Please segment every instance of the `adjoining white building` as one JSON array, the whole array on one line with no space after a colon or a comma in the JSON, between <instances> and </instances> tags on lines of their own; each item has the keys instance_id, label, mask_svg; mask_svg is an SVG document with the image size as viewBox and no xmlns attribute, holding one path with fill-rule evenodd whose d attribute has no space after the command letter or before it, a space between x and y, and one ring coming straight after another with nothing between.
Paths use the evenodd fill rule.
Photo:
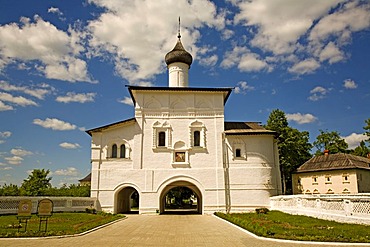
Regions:
<instances>
[{"instance_id":1,"label":"adjoining white building","mask_svg":"<svg viewBox=\"0 0 370 247\"><path fill-rule=\"evenodd\" d=\"M224 106L233 88L193 88L188 86L188 71L192 62L192 56L184 49L179 34L176 46L165 57L169 73L169 87L149 87L127 86L135 106L135 114L133 118L88 130L87 133L92 137L91 156L91 196L98 198L103 211L118 213L130 211L131 195L136 191L139 196L139 214L164 213L166 195L171 189L179 186L190 188L197 196L197 213L212 213L216 211L236 212L252 210L259 207L270 207L270 196L281 194L281 182L277 147L274 132L265 129L255 122L224 122Z\"/></svg>"}]
</instances>

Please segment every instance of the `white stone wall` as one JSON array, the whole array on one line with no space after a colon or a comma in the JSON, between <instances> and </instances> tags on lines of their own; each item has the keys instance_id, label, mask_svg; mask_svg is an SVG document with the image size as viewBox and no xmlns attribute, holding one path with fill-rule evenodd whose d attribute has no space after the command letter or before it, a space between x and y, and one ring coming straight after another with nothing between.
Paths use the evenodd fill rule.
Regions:
<instances>
[{"instance_id":1,"label":"white stone wall","mask_svg":"<svg viewBox=\"0 0 370 247\"><path fill-rule=\"evenodd\" d=\"M201 196L203 213L211 213L215 211L225 211L225 180L224 165L229 166L230 192L232 211L246 211L257 207L269 207L269 197L278 193L281 189L279 183L280 179L278 165L277 152L272 135L227 136L226 142L229 148L228 153L229 161L226 165L223 161L224 96L223 92L162 91L139 91L134 93L136 102L135 111L136 122L118 125L92 133L92 196L99 198L103 211L116 212L118 192L125 187L132 187L138 191L140 198L139 203L140 213L155 213L160 207L160 198L162 193L168 185L175 183L186 183L186 186L196 186ZM130 157L125 159L115 158L110 158L110 150L112 143L127 143L130 147ZM243 142L245 153L245 159L234 159L232 148L236 142ZM201 129L202 139L202 147L192 147L192 127ZM156 134L157 129L166 132L166 147L156 147ZM186 153L186 162L175 162L174 155L176 151L182 151Z\"/></svg>"}]
</instances>

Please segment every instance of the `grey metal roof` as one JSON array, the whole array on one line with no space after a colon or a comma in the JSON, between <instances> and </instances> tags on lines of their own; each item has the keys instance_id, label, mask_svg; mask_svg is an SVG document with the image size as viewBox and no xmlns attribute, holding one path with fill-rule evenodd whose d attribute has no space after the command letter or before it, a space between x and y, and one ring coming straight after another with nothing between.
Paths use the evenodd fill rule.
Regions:
<instances>
[{"instance_id":1,"label":"grey metal roof","mask_svg":"<svg viewBox=\"0 0 370 247\"><path fill-rule=\"evenodd\" d=\"M165 61L167 65L171 64L175 62L181 62L189 65L189 68L192 62L192 57L190 53L185 50L181 42L180 38L179 38L174 48L169 52L165 55Z\"/></svg>"},{"instance_id":2,"label":"grey metal roof","mask_svg":"<svg viewBox=\"0 0 370 247\"><path fill-rule=\"evenodd\" d=\"M117 122L110 124L95 128L84 131L87 133L91 136L93 131L94 132L95 132L103 130L111 127L116 126L123 124L136 123L136 119L135 118L132 118L128 119Z\"/></svg>"},{"instance_id":3,"label":"grey metal roof","mask_svg":"<svg viewBox=\"0 0 370 247\"><path fill-rule=\"evenodd\" d=\"M224 133L228 135L250 135L255 134L253 135L259 134L263 134L274 135L277 133L274 131L268 130L261 126L260 122L225 122L224 125Z\"/></svg>"},{"instance_id":4,"label":"grey metal roof","mask_svg":"<svg viewBox=\"0 0 370 247\"><path fill-rule=\"evenodd\" d=\"M303 172L322 171L328 170L345 169L352 169L356 168L363 169L370 169L370 159L364 157L341 153L332 154L316 156L312 158L306 162L297 169L297 173Z\"/></svg>"}]
</instances>

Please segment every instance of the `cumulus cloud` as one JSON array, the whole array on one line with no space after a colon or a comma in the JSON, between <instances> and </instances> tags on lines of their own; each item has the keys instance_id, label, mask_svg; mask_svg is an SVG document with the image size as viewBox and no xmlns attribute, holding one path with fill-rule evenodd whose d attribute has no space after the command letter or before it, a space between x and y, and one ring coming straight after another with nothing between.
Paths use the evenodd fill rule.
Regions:
<instances>
[{"instance_id":1,"label":"cumulus cloud","mask_svg":"<svg viewBox=\"0 0 370 247\"><path fill-rule=\"evenodd\" d=\"M124 97L123 99L118 101L120 103L126 104L132 106L134 105L132 99L129 97Z\"/></svg>"},{"instance_id":2,"label":"cumulus cloud","mask_svg":"<svg viewBox=\"0 0 370 247\"><path fill-rule=\"evenodd\" d=\"M245 81L242 81L238 82L236 87L234 88L234 92L237 94L245 94L246 92L251 91L255 89L255 87L248 85L249 84Z\"/></svg>"},{"instance_id":3,"label":"cumulus cloud","mask_svg":"<svg viewBox=\"0 0 370 247\"><path fill-rule=\"evenodd\" d=\"M286 114L287 120L289 121L293 121L299 124L304 124L311 123L317 120L317 117L313 116L315 115L309 114L295 113L293 114Z\"/></svg>"},{"instance_id":4,"label":"cumulus cloud","mask_svg":"<svg viewBox=\"0 0 370 247\"><path fill-rule=\"evenodd\" d=\"M343 86L347 89L355 89L359 86L355 83L356 82L350 79L346 79L344 82Z\"/></svg>"},{"instance_id":5,"label":"cumulus cloud","mask_svg":"<svg viewBox=\"0 0 370 247\"><path fill-rule=\"evenodd\" d=\"M33 122L35 124L41 126L45 128L49 128L53 130L65 131L68 130L73 130L77 128L77 126L67 122L54 118L47 118L44 120L38 119L34 119Z\"/></svg>"},{"instance_id":6,"label":"cumulus cloud","mask_svg":"<svg viewBox=\"0 0 370 247\"><path fill-rule=\"evenodd\" d=\"M0 92L0 101L4 101L17 105L24 107L27 106L37 106L38 104L32 100L26 98L22 96L14 96L8 93Z\"/></svg>"},{"instance_id":7,"label":"cumulus cloud","mask_svg":"<svg viewBox=\"0 0 370 247\"><path fill-rule=\"evenodd\" d=\"M3 111L15 110L14 109L12 106L4 104L1 100L0 103L0 112Z\"/></svg>"},{"instance_id":8,"label":"cumulus cloud","mask_svg":"<svg viewBox=\"0 0 370 247\"><path fill-rule=\"evenodd\" d=\"M41 84L34 87L22 86L13 85L5 81L0 81L0 88L4 91L16 91L24 93L34 97L41 100L45 98L45 96L55 90L54 89L54 88L47 84Z\"/></svg>"},{"instance_id":9,"label":"cumulus cloud","mask_svg":"<svg viewBox=\"0 0 370 247\"><path fill-rule=\"evenodd\" d=\"M16 149L11 149L10 153L16 156L23 156L21 157L25 156L34 154L30 151L25 150L21 148L14 148Z\"/></svg>"},{"instance_id":10,"label":"cumulus cloud","mask_svg":"<svg viewBox=\"0 0 370 247\"><path fill-rule=\"evenodd\" d=\"M215 54L213 55L202 58L199 60L199 64L206 67L211 67L215 66L218 60L218 56Z\"/></svg>"},{"instance_id":11,"label":"cumulus cloud","mask_svg":"<svg viewBox=\"0 0 370 247\"><path fill-rule=\"evenodd\" d=\"M42 63L36 65L38 70L45 76L50 79L54 79L63 80L71 82L82 81L93 82L87 71L87 63L79 58L80 54L84 49L80 43L79 32L70 28L66 32L57 29L54 25L49 22L45 21L40 17L36 15L33 23L27 18L21 18L22 24L12 23L0 26L0 64L4 67L10 63L21 62L31 62L38 61Z\"/></svg>"},{"instance_id":12,"label":"cumulus cloud","mask_svg":"<svg viewBox=\"0 0 370 247\"><path fill-rule=\"evenodd\" d=\"M316 60L312 58L308 58L295 64L287 70L292 73L301 75L306 74L310 74L320 67L320 65Z\"/></svg>"},{"instance_id":13,"label":"cumulus cloud","mask_svg":"<svg viewBox=\"0 0 370 247\"><path fill-rule=\"evenodd\" d=\"M22 157L18 156L13 156L11 157L7 157L3 158L10 164L15 165L20 165L24 159Z\"/></svg>"},{"instance_id":14,"label":"cumulus cloud","mask_svg":"<svg viewBox=\"0 0 370 247\"><path fill-rule=\"evenodd\" d=\"M94 99L96 95L96 93L79 93L69 92L64 96L58 96L56 99L57 102L67 103L74 102L83 103L90 102L94 102Z\"/></svg>"},{"instance_id":15,"label":"cumulus cloud","mask_svg":"<svg viewBox=\"0 0 370 247\"><path fill-rule=\"evenodd\" d=\"M0 132L0 144L5 143L5 139L9 138L10 137L12 133L9 131L2 131L4 132ZM0 105L0 112L1 110L1 103Z\"/></svg>"},{"instance_id":16,"label":"cumulus cloud","mask_svg":"<svg viewBox=\"0 0 370 247\"><path fill-rule=\"evenodd\" d=\"M59 169L53 172L52 174L59 176L78 176L79 174L78 170L75 168L73 167L69 167L65 169Z\"/></svg>"},{"instance_id":17,"label":"cumulus cloud","mask_svg":"<svg viewBox=\"0 0 370 247\"><path fill-rule=\"evenodd\" d=\"M225 23L225 19L223 13L218 13L215 5L212 1L204 0L190 1L184 0L172 1L160 0L126 1L114 0L110 1L90 0L89 2L105 9L105 11L96 19L89 23L88 28L92 35L90 42L90 46L94 49L93 54L104 56L109 55L115 65L115 69L117 74L126 79L132 84L137 84L138 81L146 81L150 79L155 75L160 73L165 69L163 54L165 54L173 48L176 42L176 35L178 28L178 13L181 13L181 28L182 42L186 49L196 57L198 47L196 43L200 37L199 28L206 26L220 30L224 29Z\"/></svg>"},{"instance_id":18,"label":"cumulus cloud","mask_svg":"<svg viewBox=\"0 0 370 247\"><path fill-rule=\"evenodd\" d=\"M360 142L363 141L367 140L369 137L364 134L361 134L353 133L347 136L343 137L342 137L346 142L348 144L348 148L351 149L353 149L360 145Z\"/></svg>"},{"instance_id":19,"label":"cumulus cloud","mask_svg":"<svg viewBox=\"0 0 370 247\"><path fill-rule=\"evenodd\" d=\"M311 95L307 98L312 101L317 101L322 99L325 98L326 94L328 93L328 89L323 88L325 87L318 86L316 87L310 91L310 93Z\"/></svg>"},{"instance_id":20,"label":"cumulus cloud","mask_svg":"<svg viewBox=\"0 0 370 247\"><path fill-rule=\"evenodd\" d=\"M62 142L64 143L60 143L59 146L66 149L76 149L81 147L78 143L74 143Z\"/></svg>"}]
</instances>

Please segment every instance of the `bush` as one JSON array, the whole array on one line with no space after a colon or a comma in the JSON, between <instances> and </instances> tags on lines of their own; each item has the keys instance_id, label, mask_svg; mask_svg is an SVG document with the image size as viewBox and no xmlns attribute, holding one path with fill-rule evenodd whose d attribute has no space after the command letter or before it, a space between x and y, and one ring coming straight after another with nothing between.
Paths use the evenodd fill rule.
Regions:
<instances>
[{"instance_id":1,"label":"bush","mask_svg":"<svg viewBox=\"0 0 370 247\"><path fill-rule=\"evenodd\" d=\"M256 213L259 214L267 214L269 211L269 209L265 208L259 208L255 209Z\"/></svg>"}]
</instances>

